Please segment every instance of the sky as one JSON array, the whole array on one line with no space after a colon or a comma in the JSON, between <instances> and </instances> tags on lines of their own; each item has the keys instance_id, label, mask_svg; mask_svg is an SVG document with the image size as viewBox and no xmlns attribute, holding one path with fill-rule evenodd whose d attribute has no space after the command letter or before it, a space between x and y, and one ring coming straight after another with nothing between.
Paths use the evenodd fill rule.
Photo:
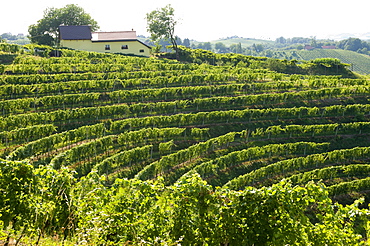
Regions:
<instances>
[{"instance_id":1,"label":"sky","mask_svg":"<svg viewBox=\"0 0 370 246\"><path fill-rule=\"evenodd\" d=\"M203 42L216 40L232 36L261 39L272 40L282 36L286 38L295 37L307 37L326 38L345 33L358 34L370 33L368 14L370 4L368 0L337 1L327 0L312 0L308 1L294 0L226 0L222 1L200 0L108 0L101 1L87 0L39 0L35 1L25 0L18 1L12 0L4 1L0 10L0 34L10 32L14 34L22 33L28 35L28 25L35 24L43 17L44 10L51 7L60 8L68 4L75 4L81 7L97 21L100 27L100 31L125 31L133 29L140 35L150 36L146 30L147 23L145 18L147 13L170 4L175 10L175 17L178 21L174 33L182 39L186 38Z\"/></svg>"}]
</instances>

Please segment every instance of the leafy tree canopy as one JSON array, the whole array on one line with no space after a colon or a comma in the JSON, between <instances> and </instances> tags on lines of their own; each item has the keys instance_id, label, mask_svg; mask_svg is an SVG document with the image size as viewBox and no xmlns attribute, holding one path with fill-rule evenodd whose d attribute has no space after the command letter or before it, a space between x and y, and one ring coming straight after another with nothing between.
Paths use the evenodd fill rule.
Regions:
<instances>
[{"instance_id":1,"label":"leafy tree canopy","mask_svg":"<svg viewBox=\"0 0 370 246\"><path fill-rule=\"evenodd\" d=\"M59 25L91 25L92 31L96 31L99 27L97 23L89 14L84 11L84 9L74 4L69 4L62 8L49 8L44 11L44 17L35 24L30 25L28 29L30 35L29 37L32 43L48 45L54 45L58 43L59 33Z\"/></svg>"},{"instance_id":2,"label":"leafy tree canopy","mask_svg":"<svg viewBox=\"0 0 370 246\"><path fill-rule=\"evenodd\" d=\"M175 50L178 58L178 50L177 46L176 37L174 34L174 30L177 23L174 17L174 10L170 4L166 6L166 7L152 11L146 15L147 23L147 30L151 35L152 40L155 41L165 38L169 39Z\"/></svg>"},{"instance_id":3,"label":"leafy tree canopy","mask_svg":"<svg viewBox=\"0 0 370 246\"><path fill-rule=\"evenodd\" d=\"M219 42L215 44L215 48L218 52L219 53L225 53L229 50L228 49L225 44L221 43L223 42Z\"/></svg>"},{"instance_id":4,"label":"leafy tree canopy","mask_svg":"<svg viewBox=\"0 0 370 246\"><path fill-rule=\"evenodd\" d=\"M370 48L369 44L365 41L360 40L362 39L356 38L348 38L348 39L340 41L338 45L339 48L347 50L356 51L360 51L365 48L366 49Z\"/></svg>"}]
</instances>

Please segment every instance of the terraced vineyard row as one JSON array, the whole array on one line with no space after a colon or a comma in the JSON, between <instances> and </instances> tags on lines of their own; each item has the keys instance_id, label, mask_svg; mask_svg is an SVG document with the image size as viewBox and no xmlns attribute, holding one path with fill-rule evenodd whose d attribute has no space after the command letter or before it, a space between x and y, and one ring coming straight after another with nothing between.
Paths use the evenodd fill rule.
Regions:
<instances>
[{"instance_id":1,"label":"terraced vineyard row","mask_svg":"<svg viewBox=\"0 0 370 246\"><path fill-rule=\"evenodd\" d=\"M24 215L24 221L16 219L21 213L1 217L4 224L18 230L27 226L40 238L55 231L66 238L73 237L90 242L110 241L116 243L159 240L154 235L162 235L167 240L180 241L186 245L195 241L212 244L243 242L250 245L268 241L292 243L293 239L274 238L273 228L250 224L247 230L239 227L245 237L225 229L228 224L226 207L236 204L233 211L251 213L234 217L240 224L243 216L253 216L249 206L236 203L239 198L252 204L259 199L251 194L265 194L266 189L282 192L290 189L294 193L300 190L279 181L284 178L291 183L305 185L307 192L315 192L315 199L325 194L309 180L320 180L328 186L330 196L334 199L345 196L345 202L353 203L352 194L365 194L369 188L368 175L370 127L369 79L348 79L335 76L286 75L267 70L236 66L215 66L204 64L185 64L165 59L126 57L117 55L70 51L66 51L63 57L53 59L20 54L12 65L3 65L3 73L0 77L0 150L2 174L5 178L6 166L13 165L13 173L24 164L23 174L45 179L40 193L23 195L43 200L36 213L41 219L32 224L35 214ZM190 221L176 222L180 218L184 220L199 219L198 224L214 224L200 231L190 227ZM318 224L311 223L316 229L309 235L302 231L302 240L314 240ZM189 205L181 200L182 188L184 199L196 199ZM198 214L185 206L192 206L203 211ZM49 192L62 195L51 201ZM59 216L49 217L49 213L42 213L42 208ZM350 230L347 234L336 234L338 238L352 235ZM225 217L219 217L217 205L223 212ZM327 229L327 237L337 231ZM317 201L318 210L323 209L320 204L326 201ZM170 213L173 220L164 221ZM156 205L164 210L155 210ZM294 225L287 222L284 226Z\"/></svg>"}]
</instances>

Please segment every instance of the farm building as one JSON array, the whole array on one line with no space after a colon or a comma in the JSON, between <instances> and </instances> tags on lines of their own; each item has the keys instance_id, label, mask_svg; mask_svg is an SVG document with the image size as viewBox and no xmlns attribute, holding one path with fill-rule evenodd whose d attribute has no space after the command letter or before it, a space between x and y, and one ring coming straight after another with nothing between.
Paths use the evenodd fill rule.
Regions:
<instances>
[{"instance_id":1,"label":"farm building","mask_svg":"<svg viewBox=\"0 0 370 246\"><path fill-rule=\"evenodd\" d=\"M312 50L315 48L310 45L305 45L304 48L306 50Z\"/></svg>"},{"instance_id":2,"label":"farm building","mask_svg":"<svg viewBox=\"0 0 370 246\"><path fill-rule=\"evenodd\" d=\"M325 49L336 49L336 46L331 45L329 46L323 46L320 48Z\"/></svg>"},{"instance_id":3,"label":"farm building","mask_svg":"<svg viewBox=\"0 0 370 246\"><path fill-rule=\"evenodd\" d=\"M74 49L79 50L100 52L113 53L118 53L135 55L144 56L150 56L150 51L151 47L138 40L136 35L136 31L128 31L106 32L91 32L91 27L87 25L81 26L59 26L60 34L60 46Z\"/></svg>"}]
</instances>

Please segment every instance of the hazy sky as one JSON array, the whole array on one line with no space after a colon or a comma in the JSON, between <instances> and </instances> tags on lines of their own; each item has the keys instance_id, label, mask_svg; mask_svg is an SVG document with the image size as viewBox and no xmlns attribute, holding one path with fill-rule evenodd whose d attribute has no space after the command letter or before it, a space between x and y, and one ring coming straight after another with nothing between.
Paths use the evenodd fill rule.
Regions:
<instances>
[{"instance_id":1,"label":"hazy sky","mask_svg":"<svg viewBox=\"0 0 370 246\"><path fill-rule=\"evenodd\" d=\"M0 34L10 32L14 34L21 33L27 34L28 26L35 23L43 17L43 11L49 7L60 8L72 3L81 7L95 19L101 27L101 31L121 31L134 29L139 34L149 36L146 30L145 14L170 3L175 10L175 15L179 22L175 30L176 35L182 38L194 39L200 41L210 41L234 35L246 38L261 38L274 40L278 37L311 37L324 38L332 35L344 33L370 33L369 16L370 0L339 1L325 0L312 0L308 1L292 0L226 0L222 1L198 0L107 0L100 1L88 0L39 0L35 1L25 0L18 1L14 0L5 0L0 10Z\"/></svg>"}]
</instances>

